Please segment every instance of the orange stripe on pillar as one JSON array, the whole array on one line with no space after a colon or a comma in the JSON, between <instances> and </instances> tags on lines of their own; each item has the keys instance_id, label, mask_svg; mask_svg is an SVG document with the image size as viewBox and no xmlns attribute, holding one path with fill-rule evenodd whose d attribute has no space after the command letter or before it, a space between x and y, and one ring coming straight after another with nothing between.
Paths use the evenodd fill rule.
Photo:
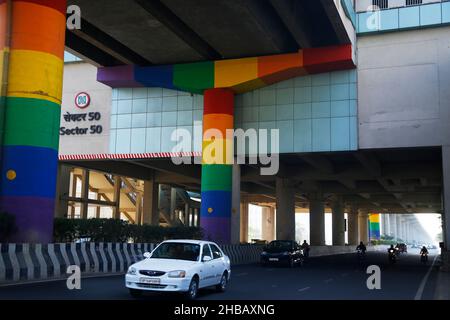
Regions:
<instances>
[{"instance_id":1,"label":"orange stripe on pillar","mask_svg":"<svg viewBox=\"0 0 450 320\"><path fill-rule=\"evenodd\" d=\"M5 2L0 4L0 50L2 50L6 45L6 41L7 21L7 2L6 4Z\"/></svg>"},{"instance_id":2,"label":"orange stripe on pillar","mask_svg":"<svg viewBox=\"0 0 450 320\"><path fill-rule=\"evenodd\" d=\"M234 127L234 117L230 115L226 114L205 114L203 118L203 132L204 132L211 129L215 129L220 131L222 135L222 139L226 137L226 130L229 129L233 129Z\"/></svg>"},{"instance_id":3,"label":"orange stripe on pillar","mask_svg":"<svg viewBox=\"0 0 450 320\"><path fill-rule=\"evenodd\" d=\"M258 77L262 79L266 84L273 84L291 78L307 74L303 67L303 52L301 51L297 53L280 55L263 57L258 58Z\"/></svg>"},{"instance_id":4,"label":"orange stripe on pillar","mask_svg":"<svg viewBox=\"0 0 450 320\"><path fill-rule=\"evenodd\" d=\"M65 16L53 9L32 3L19 1L13 3L12 28L12 38L11 49L36 51L48 53L56 56L63 60L64 50L65 27L66 21Z\"/></svg>"}]
</instances>

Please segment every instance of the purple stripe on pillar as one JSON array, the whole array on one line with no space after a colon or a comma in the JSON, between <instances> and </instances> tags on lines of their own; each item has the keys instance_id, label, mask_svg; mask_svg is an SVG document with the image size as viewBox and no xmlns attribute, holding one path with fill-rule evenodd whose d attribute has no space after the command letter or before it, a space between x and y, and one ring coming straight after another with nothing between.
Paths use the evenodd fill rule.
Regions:
<instances>
[{"instance_id":1,"label":"purple stripe on pillar","mask_svg":"<svg viewBox=\"0 0 450 320\"><path fill-rule=\"evenodd\" d=\"M53 225L55 200L51 198L25 197L2 196L4 197L0 197L0 211L9 212L14 212L16 221L16 225L20 227L18 231L9 242L44 243L52 242L53 234Z\"/></svg>"},{"instance_id":2,"label":"purple stripe on pillar","mask_svg":"<svg viewBox=\"0 0 450 320\"><path fill-rule=\"evenodd\" d=\"M135 66L131 65L124 66L110 67L107 68L103 67L98 69L97 77L97 81L105 84L113 88L124 88L143 87L143 84L137 81L135 75Z\"/></svg>"},{"instance_id":3,"label":"purple stripe on pillar","mask_svg":"<svg viewBox=\"0 0 450 320\"><path fill-rule=\"evenodd\" d=\"M209 217L201 216L201 226L205 233L204 235L204 239L214 241L221 244L229 244L231 240L231 236L230 232L231 228L231 221L229 217L226 218L222 217Z\"/></svg>"}]
</instances>

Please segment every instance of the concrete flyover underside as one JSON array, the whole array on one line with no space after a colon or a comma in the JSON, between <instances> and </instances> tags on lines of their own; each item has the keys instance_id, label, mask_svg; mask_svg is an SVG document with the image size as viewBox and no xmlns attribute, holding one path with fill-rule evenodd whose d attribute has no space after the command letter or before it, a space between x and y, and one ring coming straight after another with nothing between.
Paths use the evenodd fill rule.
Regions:
<instances>
[{"instance_id":1,"label":"concrete flyover underside","mask_svg":"<svg viewBox=\"0 0 450 320\"><path fill-rule=\"evenodd\" d=\"M241 201L262 205L276 206L276 178L288 179L295 191L295 208L299 210L308 208L311 194L321 193L326 207L331 208L337 196L341 198L347 213L355 208L371 212L386 213L440 213L442 206L441 198L442 190L442 160L440 148L407 148L394 150L393 149L331 153L297 154L280 154L280 170L276 176L263 176L256 165L241 165ZM134 177L140 179L148 179L154 176L156 183L167 184L199 192L201 188L201 165L174 165L169 157L160 159L135 159L107 161L62 161L67 164Z\"/></svg>"},{"instance_id":2,"label":"concrete flyover underside","mask_svg":"<svg viewBox=\"0 0 450 320\"><path fill-rule=\"evenodd\" d=\"M66 44L68 48L103 66L131 64L143 66L235 58L295 52L302 48L337 45L350 43L350 39L336 7L332 1L324 0L316 1L262 0L219 0L215 1L203 0L192 1L176 0L158 0L154 1L136 0L129 1L115 0L72 0L70 4L80 6L83 27L79 30L66 31Z\"/></svg>"}]
</instances>

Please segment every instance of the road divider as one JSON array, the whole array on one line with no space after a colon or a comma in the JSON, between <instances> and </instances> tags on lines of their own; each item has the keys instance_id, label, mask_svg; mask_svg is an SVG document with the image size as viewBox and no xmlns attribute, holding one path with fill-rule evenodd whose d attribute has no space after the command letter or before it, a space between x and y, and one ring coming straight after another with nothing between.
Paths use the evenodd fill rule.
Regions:
<instances>
[{"instance_id":1,"label":"road divider","mask_svg":"<svg viewBox=\"0 0 450 320\"><path fill-rule=\"evenodd\" d=\"M80 267L82 274L89 275L100 273L124 273L131 264L143 259L143 252L154 250L155 244L102 243L71 243L69 244L0 244L0 284L17 283L42 280L59 279L63 279L67 278L66 272L68 267L72 265L76 265Z\"/></svg>"}]
</instances>

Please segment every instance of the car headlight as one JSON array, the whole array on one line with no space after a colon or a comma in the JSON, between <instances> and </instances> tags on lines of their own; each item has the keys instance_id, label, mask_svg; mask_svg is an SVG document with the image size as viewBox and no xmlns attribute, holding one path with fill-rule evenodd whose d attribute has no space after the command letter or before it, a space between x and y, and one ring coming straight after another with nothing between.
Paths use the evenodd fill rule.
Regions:
<instances>
[{"instance_id":1,"label":"car headlight","mask_svg":"<svg viewBox=\"0 0 450 320\"><path fill-rule=\"evenodd\" d=\"M127 272L127 274L132 275L136 275L137 273L137 272L136 268L132 267L130 267Z\"/></svg>"},{"instance_id":2,"label":"car headlight","mask_svg":"<svg viewBox=\"0 0 450 320\"><path fill-rule=\"evenodd\" d=\"M183 270L174 270L176 271L172 271L168 273L168 277L171 278L184 278L186 276L186 272Z\"/></svg>"}]
</instances>

